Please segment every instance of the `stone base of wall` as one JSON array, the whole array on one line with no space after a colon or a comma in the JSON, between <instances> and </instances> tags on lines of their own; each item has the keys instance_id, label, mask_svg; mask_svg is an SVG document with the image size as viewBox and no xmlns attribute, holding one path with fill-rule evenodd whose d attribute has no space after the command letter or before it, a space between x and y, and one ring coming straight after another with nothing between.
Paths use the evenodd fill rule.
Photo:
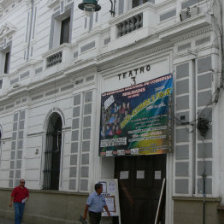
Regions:
<instances>
[{"instance_id":1,"label":"stone base of wall","mask_svg":"<svg viewBox=\"0 0 224 224\"><path fill-rule=\"evenodd\" d=\"M197 224L202 223L203 217L203 198L187 197L173 197L174 203L174 224ZM205 222L207 224L224 224L224 211L220 210L219 208L220 202L220 198L206 198Z\"/></svg>"},{"instance_id":2,"label":"stone base of wall","mask_svg":"<svg viewBox=\"0 0 224 224\"><path fill-rule=\"evenodd\" d=\"M223 205L219 205L218 208L219 222L220 224L224 224L224 206Z\"/></svg>"},{"instance_id":3,"label":"stone base of wall","mask_svg":"<svg viewBox=\"0 0 224 224\"><path fill-rule=\"evenodd\" d=\"M26 204L23 221L27 224L79 224L78 219L83 213L86 201L88 194L79 194L67 192L46 191L42 191L30 190L30 198ZM11 189L0 189L0 217L10 219L14 219L14 212L13 208L9 208L8 204L9 205Z\"/></svg>"}]
</instances>

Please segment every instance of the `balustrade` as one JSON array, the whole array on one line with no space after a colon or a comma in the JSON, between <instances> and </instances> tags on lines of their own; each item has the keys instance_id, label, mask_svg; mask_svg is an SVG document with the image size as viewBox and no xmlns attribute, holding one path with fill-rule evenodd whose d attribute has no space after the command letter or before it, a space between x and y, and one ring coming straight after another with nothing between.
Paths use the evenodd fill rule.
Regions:
<instances>
[{"instance_id":1,"label":"balustrade","mask_svg":"<svg viewBox=\"0 0 224 224\"><path fill-rule=\"evenodd\" d=\"M125 20L117 25L118 33L118 37L120 37L132 32L133 31L138 29L142 27L143 27L143 13L139 13L141 14L138 14Z\"/></svg>"}]
</instances>

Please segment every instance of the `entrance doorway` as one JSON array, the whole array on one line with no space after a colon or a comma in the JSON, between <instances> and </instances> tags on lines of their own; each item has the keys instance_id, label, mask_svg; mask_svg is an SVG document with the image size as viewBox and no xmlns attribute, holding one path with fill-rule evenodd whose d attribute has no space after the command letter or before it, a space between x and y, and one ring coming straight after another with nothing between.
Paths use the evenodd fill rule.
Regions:
<instances>
[{"instance_id":1,"label":"entrance doorway","mask_svg":"<svg viewBox=\"0 0 224 224\"><path fill-rule=\"evenodd\" d=\"M54 190L58 190L59 188L60 168L61 149L62 131L62 121L61 116L57 113L55 112L50 116L47 131L46 142L45 157L44 178L43 188L45 189Z\"/></svg>"},{"instance_id":2,"label":"entrance doorway","mask_svg":"<svg viewBox=\"0 0 224 224\"><path fill-rule=\"evenodd\" d=\"M166 176L166 155L155 155L151 156L144 156L122 157L116 157L115 162L115 176L118 180L119 192L121 215L121 224L134 224L141 223L154 224L155 220L156 212L159 200L163 180ZM162 202L161 207L160 220L161 224L165 224L165 196Z\"/></svg>"}]
</instances>

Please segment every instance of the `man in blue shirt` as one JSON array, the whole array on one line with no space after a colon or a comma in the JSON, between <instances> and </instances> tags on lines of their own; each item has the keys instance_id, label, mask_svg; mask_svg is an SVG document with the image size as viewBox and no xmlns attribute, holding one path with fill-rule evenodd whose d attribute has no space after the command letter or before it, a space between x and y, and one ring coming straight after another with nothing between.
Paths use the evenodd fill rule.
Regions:
<instances>
[{"instance_id":1,"label":"man in blue shirt","mask_svg":"<svg viewBox=\"0 0 224 224\"><path fill-rule=\"evenodd\" d=\"M110 213L106 204L106 202L104 196L101 194L103 190L103 188L102 184L98 183L96 184L95 185L95 192L91 193L88 198L87 201L84 212L83 219L85 220L87 217L87 211L89 211L89 214L90 224L99 224L101 219L101 214L103 210L103 208L105 209L109 217L110 215Z\"/></svg>"}]
</instances>

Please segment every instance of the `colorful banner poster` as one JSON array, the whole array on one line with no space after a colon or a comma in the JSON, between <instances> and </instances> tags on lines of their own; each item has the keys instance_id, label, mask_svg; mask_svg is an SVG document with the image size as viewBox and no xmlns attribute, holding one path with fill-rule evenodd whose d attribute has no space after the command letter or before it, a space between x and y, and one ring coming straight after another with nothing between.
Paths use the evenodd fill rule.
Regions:
<instances>
[{"instance_id":1,"label":"colorful banner poster","mask_svg":"<svg viewBox=\"0 0 224 224\"><path fill-rule=\"evenodd\" d=\"M173 85L173 80L172 73L158 78L125 88L114 91L108 92L102 94L101 109L100 147L100 156L108 156L141 155L162 154L170 151L171 147L172 132L171 129L171 105Z\"/></svg>"}]
</instances>

